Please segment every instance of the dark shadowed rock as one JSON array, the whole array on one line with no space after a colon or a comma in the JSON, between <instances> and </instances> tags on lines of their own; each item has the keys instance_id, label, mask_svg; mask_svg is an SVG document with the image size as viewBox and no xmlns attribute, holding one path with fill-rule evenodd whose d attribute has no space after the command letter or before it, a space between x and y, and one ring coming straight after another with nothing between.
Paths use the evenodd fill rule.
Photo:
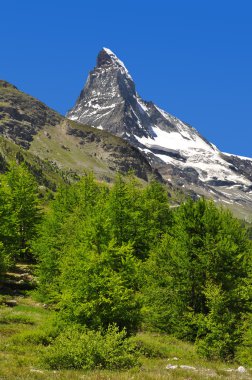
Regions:
<instances>
[{"instance_id":1,"label":"dark shadowed rock","mask_svg":"<svg viewBox=\"0 0 252 380\"><path fill-rule=\"evenodd\" d=\"M56 125L64 118L36 99L20 91L14 86L6 81L0 80L0 134L26 149L28 149L33 138L33 136L46 126Z\"/></svg>"}]
</instances>

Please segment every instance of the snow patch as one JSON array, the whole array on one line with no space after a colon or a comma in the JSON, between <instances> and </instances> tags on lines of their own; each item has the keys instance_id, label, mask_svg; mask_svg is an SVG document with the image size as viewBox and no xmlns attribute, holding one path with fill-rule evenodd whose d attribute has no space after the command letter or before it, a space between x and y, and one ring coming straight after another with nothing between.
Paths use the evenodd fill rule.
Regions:
<instances>
[{"instance_id":1,"label":"snow patch","mask_svg":"<svg viewBox=\"0 0 252 380\"><path fill-rule=\"evenodd\" d=\"M252 161L252 158L247 157L233 154L228 153L224 152L221 152L225 155L230 157L234 156L232 157L237 157L243 160L245 160Z\"/></svg>"},{"instance_id":2,"label":"snow patch","mask_svg":"<svg viewBox=\"0 0 252 380\"><path fill-rule=\"evenodd\" d=\"M161 152L152 153L166 163L174 165L184 169L190 167L194 168L198 173L200 179L204 182L212 180L216 180L234 182L246 185L250 185L250 181L246 179L246 178L235 173L229 168L229 164L221 158L218 148L213 149L213 146L204 141L197 133L189 134L185 128L182 134L178 132L168 132L160 129L160 128L156 126L152 128L155 136L154 138L148 137L139 137L135 135L135 138L149 150L157 149ZM185 162L168 155L169 151L178 152L178 155L186 158ZM183 126L189 128L185 125Z\"/></svg>"},{"instance_id":3,"label":"snow patch","mask_svg":"<svg viewBox=\"0 0 252 380\"><path fill-rule=\"evenodd\" d=\"M144 112L148 113L148 109L144 103L145 102L142 102L140 98L137 98L138 108L139 106L140 112L144 113Z\"/></svg>"}]
</instances>

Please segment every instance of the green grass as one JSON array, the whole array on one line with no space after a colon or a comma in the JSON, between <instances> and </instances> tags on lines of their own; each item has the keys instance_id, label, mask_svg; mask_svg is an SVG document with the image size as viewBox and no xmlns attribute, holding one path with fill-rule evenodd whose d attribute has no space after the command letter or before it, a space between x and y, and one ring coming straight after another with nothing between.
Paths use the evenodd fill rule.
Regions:
<instances>
[{"instance_id":1,"label":"green grass","mask_svg":"<svg viewBox=\"0 0 252 380\"><path fill-rule=\"evenodd\" d=\"M7 102L0 102L0 108L10 107L9 106L11 105Z\"/></svg>"},{"instance_id":2,"label":"green grass","mask_svg":"<svg viewBox=\"0 0 252 380\"><path fill-rule=\"evenodd\" d=\"M251 371L244 374L233 372L228 372L227 369L237 368L238 364L230 364L218 362L209 362L199 357L193 345L178 340L173 337L166 335L142 332L131 338L140 349L140 366L126 371L115 372L102 370L89 371L73 370L50 371L43 369L40 360L40 356L46 348L45 344L49 344L48 331L54 312L45 308L29 297L17 297L18 306L12 307L0 306L0 380L7 380L20 379L24 380L37 379L65 379L116 380L133 379L138 380L161 379L193 380L206 379L251 379ZM167 364L193 366L197 370L188 370L180 368L174 369L166 369Z\"/></svg>"},{"instance_id":3,"label":"green grass","mask_svg":"<svg viewBox=\"0 0 252 380\"><path fill-rule=\"evenodd\" d=\"M87 143L83 145L79 144L80 138L67 134L65 123L54 127L48 127L37 134L31 144L30 151L31 153L40 157L50 163L55 162L60 169L69 172L75 172L79 175L82 175L87 170L93 171L98 179L103 179L103 177L108 177L113 180L114 172L109 169L107 160L108 156L97 144L95 141ZM97 134L100 132L88 127L83 126L82 130L86 128L90 132ZM51 138L49 138L44 134L44 130L49 134ZM64 145L67 149L63 149Z\"/></svg>"}]
</instances>

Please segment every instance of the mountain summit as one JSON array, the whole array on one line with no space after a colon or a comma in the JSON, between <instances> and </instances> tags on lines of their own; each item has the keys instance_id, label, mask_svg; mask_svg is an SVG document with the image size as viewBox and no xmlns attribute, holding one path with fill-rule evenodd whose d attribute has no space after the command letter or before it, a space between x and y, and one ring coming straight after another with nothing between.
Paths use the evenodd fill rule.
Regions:
<instances>
[{"instance_id":1,"label":"mountain summit","mask_svg":"<svg viewBox=\"0 0 252 380\"><path fill-rule=\"evenodd\" d=\"M97 57L97 65L98 67L111 65L117 66L121 71L121 72L127 76L132 80L132 79L127 70L124 64L111 50L107 48L103 48L100 52Z\"/></svg>"},{"instance_id":2,"label":"mountain summit","mask_svg":"<svg viewBox=\"0 0 252 380\"><path fill-rule=\"evenodd\" d=\"M81 93L74 108L68 113L67 117L73 120L77 120L82 123L89 124L98 128L107 130L113 133L129 140L133 143L138 144L135 135L142 137L152 136L151 123L143 108L140 108L136 92L135 85L128 71L124 65L111 50L103 47L97 58L97 65L94 70L90 72L85 87ZM138 124L141 123L141 128Z\"/></svg>"},{"instance_id":3,"label":"mountain summit","mask_svg":"<svg viewBox=\"0 0 252 380\"><path fill-rule=\"evenodd\" d=\"M144 101L137 93L134 82L123 62L109 49L103 48L98 54L96 67L90 72L85 86L72 110L67 114L67 118L108 131L127 140L145 154L153 168L157 169L164 179L194 191L199 194L207 195L211 194L215 199L223 201L228 204L234 204L238 203L244 205L252 204L252 159L244 158L223 153L199 134L194 128L161 109L153 103Z\"/></svg>"}]
</instances>

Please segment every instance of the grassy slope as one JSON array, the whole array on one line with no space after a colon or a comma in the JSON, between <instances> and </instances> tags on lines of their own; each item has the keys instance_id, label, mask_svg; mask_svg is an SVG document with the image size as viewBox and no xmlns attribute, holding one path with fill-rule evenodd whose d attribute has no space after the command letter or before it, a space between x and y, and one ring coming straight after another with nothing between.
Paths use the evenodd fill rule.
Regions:
<instances>
[{"instance_id":1,"label":"grassy slope","mask_svg":"<svg viewBox=\"0 0 252 380\"><path fill-rule=\"evenodd\" d=\"M24 153L32 162L44 162L43 170L47 171L46 175L63 171L63 177L69 179L82 174L87 170L92 170L98 179L109 181L113 180L116 170L125 173L131 170L135 171L137 177L147 180L153 176L153 172L145 157L125 141L106 132L76 123L65 118L36 99L20 91L14 86L0 79L0 137L0 153L4 144L8 145L4 153L6 161L13 159L22 147L32 154Z\"/></svg>"},{"instance_id":2,"label":"grassy slope","mask_svg":"<svg viewBox=\"0 0 252 380\"><path fill-rule=\"evenodd\" d=\"M20 294L15 296L15 288L5 297L17 300L18 305L14 307L9 307L0 305L0 380L11 380L18 379L22 380L39 379L79 379L102 380L109 379L114 380L133 379L137 380L162 379L192 380L207 379L251 379L252 372L241 373L228 371L226 370L238 368L238 364L230 365L218 362L209 362L198 357L193 345L179 341L171 336L147 333L140 333L132 339L143 349L145 354L140 357L140 366L127 371L117 372L98 370L89 372L85 371L64 370L58 371L49 371L42 368L40 363L39 358L45 347L39 344L29 342L24 340L25 335L44 329L54 312L44 308L42 305L33 300L29 293ZM168 364L175 365L186 365L195 367L196 370L179 368L175 369L165 369ZM17 281L17 285L24 269L16 273L8 275Z\"/></svg>"},{"instance_id":3,"label":"grassy slope","mask_svg":"<svg viewBox=\"0 0 252 380\"><path fill-rule=\"evenodd\" d=\"M127 142L107 132L103 131L65 119L59 124L55 126L47 126L35 136L31 144L29 151L45 160L55 163L58 167L69 172L75 172L81 176L85 170L91 170L99 180L104 180L108 181L112 180L118 170L124 174L133 169L137 177L147 180L154 176L153 170L144 156Z\"/></svg>"},{"instance_id":4,"label":"grassy slope","mask_svg":"<svg viewBox=\"0 0 252 380\"><path fill-rule=\"evenodd\" d=\"M17 157L25 162L37 179L39 184L47 187L52 188L64 182L63 178L64 174L58 168L54 166L49 162L44 161L35 155L28 151L23 149L11 141L8 140L2 136L0 136L0 154L3 167L12 161L16 161Z\"/></svg>"},{"instance_id":5,"label":"grassy slope","mask_svg":"<svg viewBox=\"0 0 252 380\"><path fill-rule=\"evenodd\" d=\"M45 177L53 182L60 183L61 174L57 173L60 169L66 172L66 178L69 173L76 172L82 174L85 169L91 169L103 173L108 173L108 168L101 161L93 159L90 153L90 149L94 148L92 145L88 151L78 143L77 139L66 134L66 129L61 125L64 118L52 110L36 99L20 91L9 83L0 80L0 134L0 152L6 161L15 160L18 152L22 152L26 162L30 164L39 166L42 170ZM32 144L30 151L22 149L20 145L30 147L24 143ZM28 141L29 136L33 136L33 141ZM50 138L46 137L47 133L50 133ZM61 147L67 145L68 150Z\"/></svg>"},{"instance_id":6,"label":"grassy slope","mask_svg":"<svg viewBox=\"0 0 252 380\"><path fill-rule=\"evenodd\" d=\"M114 173L109 169L107 163L97 151L97 145L94 141L81 146L80 141L77 137L67 134L66 125L67 124L63 123L54 127L47 127L35 136L30 148L30 152L48 162L55 163L61 169L71 172L75 172L80 175L86 170L92 170L99 179L102 179L107 177L112 179L114 177ZM84 125L82 129L85 129ZM91 127L85 127L88 129Z\"/></svg>"}]
</instances>

